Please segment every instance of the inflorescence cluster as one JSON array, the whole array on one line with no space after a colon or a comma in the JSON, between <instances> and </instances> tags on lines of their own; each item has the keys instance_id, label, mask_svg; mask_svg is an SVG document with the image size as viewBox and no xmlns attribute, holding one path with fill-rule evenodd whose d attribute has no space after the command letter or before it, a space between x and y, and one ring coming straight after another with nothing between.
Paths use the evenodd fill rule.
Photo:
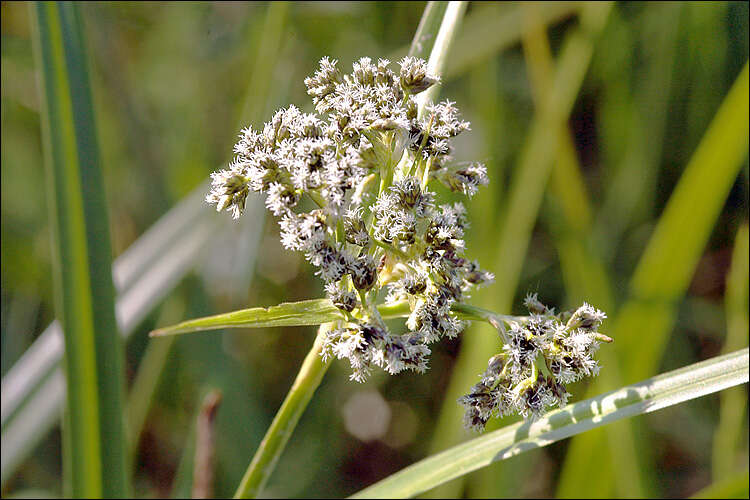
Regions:
<instances>
[{"instance_id":1,"label":"inflorescence cluster","mask_svg":"<svg viewBox=\"0 0 750 500\"><path fill-rule=\"evenodd\" d=\"M555 406L564 407L570 395L564 385L577 381L584 377L598 375L599 365L593 357L601 342L611 342L610 338L597 331L606 314L585 303L574 312L567 312L557 315L538 300L537 294L526 296L525 304L531 314L516 321L508 321L509 329L500 328L504 341L503 351L490 359L486 370L481 376L481 381L473 386L470 393L459 398L459 402L466 407L464 423L467 428L481 431L492 416L500 417L518 412L526 418L536 418Z\"/></svg>"},{"instance_id":2,"label":"inflorescence cluster","mask_svg":"<svg viewBox=\"0 0 750 500\"><path fill-rule=\"evenodd\" d=\"M304 113L293 106L277 111L261 132L244 128L234 149L235 157L227 169L212 174L212 188L205 200L239 218L250 191L266 193L266 207L279 218L281 241L285 248L302 252L325 283L326 294L347 318L326 335L322 356L349 359L353 380L364 381L375 364L393 375L407 369L423 372L427 367L430 344L445 337L454 338L465 326L451 311L451 306L465 298L467 289L493 280L493 276L465 257L463 236L467 223L465 208L459 203L438 205L428 186L433 179L469 196L488 181L485 167L479 163L451 164L451 139L469 128L469 123L461 120L457 108L449 101L426 105L421 111L415 96L440 81L421 59L407 57L399 62L400 72L391 71L388 60L359 59L350 74L341 74L336 62L323 57L315 74L304 81L318 114ZM411 312L406 322L406 334L391 333L375 306L381 301L388 303L407 301Z\"/></svg>"},{"instance_id":3,"label":"inflorescence cluster","mask_svg":"<svg viewBox=\"0 0 750 500\"><path fill-rule=\"evenodd\" d=\"M388 60L359 59L350 74L341 74L336 62L323 57L316 72L304 82L318 114L305 113L293 106L277 111L261 131L245 128L234 148L235 158L226 169L212 174L212 188L205 200L239 218L250 192L266 193L266 206L279 219L281 243L285 248L302 252L325 283L326 295L345 317L326 332L321 354L325 358L348 359L352 369L351 379L363 382L376 365L393 375L404 370L426 371L431 343L458 335L466 325L451 312L471 288L493 281L493 276L465 257L464 229L469 225L463 204L438 204L428 186L435 179L453 191L471 196L489 180L481 163L453 164L451 139L470 128L451 101L419 104L415 96L439 82L422 59L407 57L399 62L400 72L391 71ZM531 315L508 322L509 331L499 324L505 345L502 353L492 357L480 383L458 401L467 407L466 426L481 430L491 416L515 413L535 417L553 405L564 405L568 397L564 384L598 373L598 363L591 356L606 337L596 332L605 314L585 304L567 318L545 307L532 295L525 300ZM408 305L410 311L403 334L392 333L379 313L377 303Z\"/></svg>"}]
</instances>

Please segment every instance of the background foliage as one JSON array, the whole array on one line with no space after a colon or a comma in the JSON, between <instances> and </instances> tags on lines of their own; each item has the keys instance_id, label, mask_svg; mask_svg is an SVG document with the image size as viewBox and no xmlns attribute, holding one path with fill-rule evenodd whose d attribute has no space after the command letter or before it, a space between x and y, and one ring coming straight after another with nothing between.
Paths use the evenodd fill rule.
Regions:
<instances>
[{"instance_id":1,"label":"background foliage","mask_svg":"<svg viewBox=\"0 0 750 500\"><path fill-rule=\"evenodd\" d=\"M338 59L344 69L360 56L398 58L410 43L425 5L421 2L377 3L279 3L94 3L81 5L114 254L118 255L229 158L239 125L261 125L275 108L291 103L311 109L301 81L325 54ZM536 291L545 302L569 309L587 298L614 316L627 298L632 275L672 192L726 94L748 59L748 6L742 3L615 4L593 46L592 59L568 119L574 170L545 186L546 178L529 178L544 195L538 214L532 200L526 209L534 222L516 288L502 278L471 301L495 310L512 297L511 315L522 313L521 296ZM300 256L280 249L277 226L256 203L240 224L219 222L192 271L136 325L126 349L131 422L143 422L134 461L135 493L142 497L189 495L195 417L205 394L215 387L224 394L216 419L217 451L215 494L230 496L293 379L313 339L314 328L282 328L195 334L178 339L149 340L146 333L155 327L239 308L322 296L321 284ZM374 376L365 384L350 383L345 363L335 363L310 404L265 491L266 496L345 496L447 445L473 436L461 430L449 389L452 377L472 382L494 350L457 364L465 338L436 346L427 375ZM473 129L455 146L459 157L485 160L492 183L471 201L472 225L467 236L468 252L494 271L505 269L500 234L508 234L508 199L536 113L533 40L504 35L518 29L518 4L471 4L450 58L441 96L455 100ZM48 212L45 198L38 97L27 4L2 3L2 376L54 318ZM738 440L716 441L721 396L715 395L635 419L639 461L633 464L649 496L689 496L713 482L747 472L747 421L743 417ZM676 317L655 374L724 352L728 321L747 309L747 280L724 290L738 230L748 217L748 162L742 165L692 276L687 294L675 303ZM603 463L565 463L570 439L473 473L442 492L470 496L565 496L584 488L595 468L612 468ZM59 428L46 436L3 486L3 495L37 492L62 494ZM543 9L552 56L556 61L567 35L578 27L578 4L561 3ZM616 349L621 360L637 360L652 326L644 320L631 336L603 349ZM604 279L606 291L594 297L595 282L570 279L576 241L602 262L600 275L583 259L574 275ZM735 407L747 409L746 385L732 393ZM476 325L465 336L494 336L488 325ZM150 270L153 281L171 272L164 266ZM745 318L744 339L734 340L732 350L748 344ZM574 400L584 398L585 387L573 387ZM584 192L569 182L579 172ZM571 209L580 225L566 222ZM660 283L656 273L640 280ZM712 453L714 442L726 445Z\"/></svg>"}]
</instances>

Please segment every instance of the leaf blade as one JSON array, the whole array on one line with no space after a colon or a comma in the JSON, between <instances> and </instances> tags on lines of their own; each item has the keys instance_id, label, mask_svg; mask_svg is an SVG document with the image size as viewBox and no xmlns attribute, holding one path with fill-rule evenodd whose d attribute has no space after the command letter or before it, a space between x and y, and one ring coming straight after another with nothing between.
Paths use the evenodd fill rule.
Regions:
<instances>
[{"instance_id":1,"label":"leaf blade","mask_svg":"<svg viewBox=\"0 0 750 500\"><path fill-rule=\"evenodd\" d=\"M697 363L565 407L550 413L545 417L535 422L520 422L474 439L427 458L351 496L350 498L400 498L411 497L450 480L493 463L615 421L651 412L722 390L748 381L748 348Z\"/></svg>"},{"instance_id":2,"label":"leaf blade","mask_svg":"<svg viewBox=\"0 0 750 500\"><path fill-rule=\"evenodd\" d=\"M35 21L35 49L41 70L42 126L53 232L53 275L56 309L64 331L66 357L65 370L69 390L64 432L64 472L73 496L127 496L125 427L122 406L124 388L123 353L115 319L108 221L88 76L85 45L78 7L74 4L37 3L32 11Z\"/></svg>"}]
</instances>

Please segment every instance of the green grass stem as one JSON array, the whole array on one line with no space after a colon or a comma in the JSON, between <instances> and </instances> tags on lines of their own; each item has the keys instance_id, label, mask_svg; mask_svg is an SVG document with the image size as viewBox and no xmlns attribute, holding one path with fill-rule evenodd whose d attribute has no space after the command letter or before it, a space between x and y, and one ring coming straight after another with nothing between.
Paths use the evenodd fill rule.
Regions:
<instances>
[{"instance_id":1,"label":"green grass stem","mask_svg":"<svg viewBox=\"0 0 750 500\"><path fill-rule=\"evenodd\" d=\"M325 373L330 365L331 358L324 362L320 355L325 336L333 324L329 323L320 326L312 348L307 355L293 384L279 410L274 418L263 439L233 498L255 498L260 494L265 484L273 471L279 458L316 389L320 384Z\"/></svg>"}]
</instances>

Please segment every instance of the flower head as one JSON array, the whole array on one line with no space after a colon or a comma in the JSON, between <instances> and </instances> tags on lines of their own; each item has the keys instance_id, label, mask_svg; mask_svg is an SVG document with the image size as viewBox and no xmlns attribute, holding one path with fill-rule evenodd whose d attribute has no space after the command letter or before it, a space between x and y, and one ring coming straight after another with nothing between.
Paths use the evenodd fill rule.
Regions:
<instances>
[{"instance_id":1,"label":"flower head","mask_svg":"<svg viewBox=\"0 0 750 500\"><path fill-rule=\"evenodd\" d=\"M427 104L425 117L418 119L416 95L440 81L423 60L409 57L400 60L398 72L390 68L389 60L363 57L353 64L351 73L343 74L336 60L322 58L317 71L303 82L318 114L305 113L293 105L277 111L261 130L243 129L234 148L235 158L226 170L212 174L212 188L206 199L220 210L228 209L236 219L241 215L250 192L265 193L265 206L279 219L281 242L286 249L302 252L324 282L327 296L345 317L327 334L322 356L349 359L353 380L364 381L375 365L394 375L405 370L426 371L430 352L428 345L445 337L454 338L466 325L451 313L451 306L462 301L470 288L492 281L493 276L465 257L464 232L469 222L462 204L438 204L429 184L436 179L453 190L470 196L489 180L482 164L450 165L451 139L469 129L469 123L461 120L454 102ZM374 304L384 289L386 302L408 302L411 311L403 333L394 333L386 326Z\"/></svg>"},{"instance_id":2,"label":"flower head","mask_svg":"<svg viewBox=\"0 0 750 500\"><path fill-rule=\"evenodd\" d=\"M585 377L598 375L599 364L593 357L601 342L612 340L596 331L607 314L585 303L574 312L555 315L553 310L541 303L535 294L529 294L524 301L531 314L520 321L509 321L509 329L505 331L505 340L502 352L490 358L487 370L481 375L481 381L473 386L470 392L457 400L466 408L464 423L468 428L481 431L490 417L517 413L526 418L537 418L553 407L565 406L570 395L564 386Z\"/></svg>"}]
</instances>

